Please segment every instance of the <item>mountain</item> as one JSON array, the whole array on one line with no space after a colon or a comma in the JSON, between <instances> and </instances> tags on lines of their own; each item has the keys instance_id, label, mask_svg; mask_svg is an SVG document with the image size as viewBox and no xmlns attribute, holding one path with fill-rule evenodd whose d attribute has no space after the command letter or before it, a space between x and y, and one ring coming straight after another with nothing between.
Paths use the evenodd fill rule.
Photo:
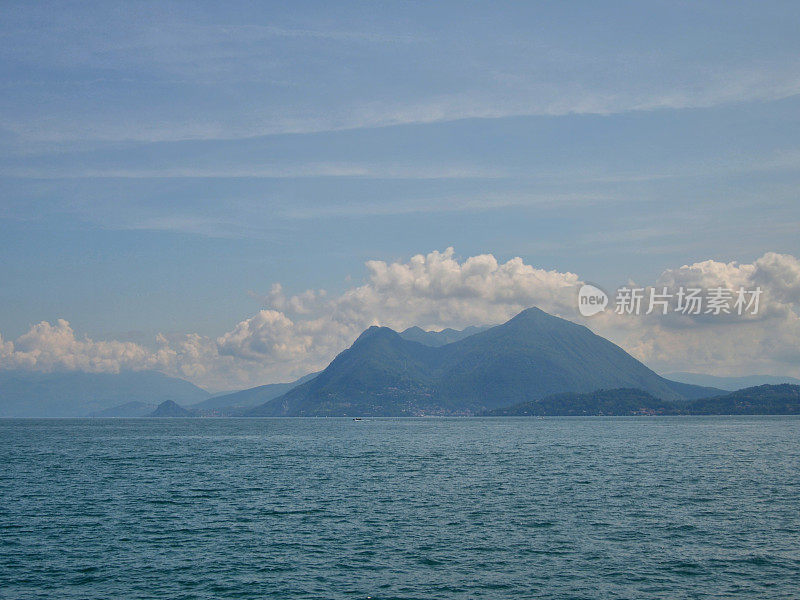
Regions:
<instances>
[{"instance_id":1,"label":"mountain","mask_svg":"<svg viewBox=\"0 0 800 600\"><path fill-rule=\"evenodd\" d=\"M800 414L800 385L781 384L757 386L714 397L674 402L665 402L641 390L627 389L600 390L585 394L565 393L484 412L480 416L562 416L637 415L789 415Z\"/></svg>"},{"instance_id":2,"label":"mountain","mask_svg":"<svg viewBox=\"0 0 800 600\"><path fill-rule=\"evenodd\" d=\"M194 417L199 414L195 411L188 410L171 400L166 400L160 404L153 412L148 415L149 417L162 418L175 418Z\"/></svg>"},{"instance_id":3,"label":"mountain","mask_svg":"<svg viewBox=\"0 0 800 600\"><path fill-rule=\"evenodd\" d=\"M679 372L663 375L667 378L674 381L703 386L709 386L725 390L731 391L768 384L769 385L777 385L785 383L796 385L800 384L800 379L786 376L758 375L754 375L731 377L722 377L695 373Z\"/></svg>"},{"instance_id":4,"label":"mountain","mask_svg":"<svg viewBox=\"0 0 800 600\"><path fill-rule=\"evenodd\" d=\"M470 326L463 330L457 330L449 328L438 331L426 331L419 327L415 326L407 329L398 334L403 338L410 341L415 341L429 346L436 347L442 346L450 343L455 342L490 328L487 326Z\"/></svg>"},{"instance_id":5,"label":"mountain","mask_svg":"<svg viewBox=\"0 0 800 600\"><path fill-rule=\"evenodd\" d=\"M585 327L532 308L524 311L506 323L441 346L432 346L408 340L389 328L372 327L362 333L350 348L341 353L315 378L249 411L247 416L467 415L563 392L589 392L597 389L630 388L642 389L658 399L675 401L690 397L707 396L719 391L678 384L662 378L614 344L595 334Z\"/></svg>"},{"instance_id":6,"label":"mountain","mask_svg":"<svg viewBox=\"0 0 800 600\"><path fill-rule=\"evenodd\" d=\"M77 372L55 373L40 373L20 371L0 371L0 417L27 417L38 418L61 417L85 417L129 402L136 401L155 405L168 399L184 404L197 402L208 397L208 392L186 381L170 377L156 371L141 371L117 373L89 373Z\"/></svg>"},{"instance_id":7,"label":"mountain","mask_svg":"<svg viewBox=\"0 0 800 600\"><path fill-rule=\"evenodd\" d=\"M209 416L231 416L280 396L284 394L293 388L314 378L318 373L310 373L293 382L270 384L222 395L217 395L192 405L191 408L196 409Z\"/></svg>"}]
</instances>

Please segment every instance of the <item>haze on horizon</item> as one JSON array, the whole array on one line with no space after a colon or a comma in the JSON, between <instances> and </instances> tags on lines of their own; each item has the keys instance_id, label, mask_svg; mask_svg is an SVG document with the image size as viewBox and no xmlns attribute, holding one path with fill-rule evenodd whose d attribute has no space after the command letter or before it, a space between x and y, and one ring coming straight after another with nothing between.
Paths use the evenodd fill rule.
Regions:
<instances>
[{"instance_id":1,"label":"haze on horizon","mask_svg":"<svg viewBox=\"0 0 800 600\"><path fill-rule=\"evenodd\" d=\"M760 373L800 376L800 48L798 3L565 3L537 5L385 4L225 4L74 5L6 2L0 12L0 369L114 371L156 369L217 390L288 380L322 367L369 325L437 328L500 323L530 305L588 325L657 370L730 375ZM641 285L762 286L764 309L753 319L597 316L583 322L575 311L575 286L588 281L612 290L631 281Z\"/></svg>"}]
</instances>

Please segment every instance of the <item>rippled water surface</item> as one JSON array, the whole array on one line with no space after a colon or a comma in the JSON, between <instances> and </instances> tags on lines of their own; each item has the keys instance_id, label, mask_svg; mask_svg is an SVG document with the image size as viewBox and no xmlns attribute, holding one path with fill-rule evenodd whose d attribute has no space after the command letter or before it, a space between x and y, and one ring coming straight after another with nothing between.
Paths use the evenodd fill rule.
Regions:
<instances>
[{"instance_id":1,"label":"rippled water surface","mask_svg":"<svg viewBox=\"0 0 800 600\"><path fill-rule=\"evenodd\" d=\"M0 420L0 598L61 598L796 598L800 597L800 418L676 418L431 419L97 420Z\"/></svg>"}]
</instances>

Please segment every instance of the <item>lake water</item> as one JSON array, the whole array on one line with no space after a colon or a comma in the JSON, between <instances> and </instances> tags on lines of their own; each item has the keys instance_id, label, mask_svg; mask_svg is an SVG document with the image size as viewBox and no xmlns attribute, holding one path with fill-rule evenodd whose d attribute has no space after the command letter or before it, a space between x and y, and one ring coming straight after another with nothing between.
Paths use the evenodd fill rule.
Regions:
<instances>
[{"instance_id":1,"label":"lake water","mask_svg":"<svg viewBox=\"0 0 800 600\"><path fill-rule=\"evenodd\" d=\"M438 419L70 420L0 420L0 597L9 599L192 598L637 598L800 598L800 419L792 417L665 417L661 418Z\"/></svg>"}]
</instances>

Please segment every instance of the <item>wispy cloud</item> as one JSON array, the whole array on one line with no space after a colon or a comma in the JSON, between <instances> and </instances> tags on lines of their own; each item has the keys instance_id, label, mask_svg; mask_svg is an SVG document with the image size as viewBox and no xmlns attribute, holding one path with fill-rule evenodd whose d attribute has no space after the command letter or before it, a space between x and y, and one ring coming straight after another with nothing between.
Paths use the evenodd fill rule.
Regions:
<instances>
[{"instance_id":1,"label":"wispy cloud","mask_svg":"<svg viewBox=\"0 0 800 600\"><path fill-rule=\"evenodd\" d=\"M139 141L226 140L439 123L470 119L499 119L524 116L611 115L635 112L715 107L732 103L773 101L800 94L800 72L794 30L786 31L786 7L743 9L740 21L724 22L710 11L688 5L594 9L586 6L586 23L575 19L571 8L518 6L491 12L492 27L486 27L486 9L478 5L457 8L464 18L453 19L453 9L424 4L358 8L347 6L286 9L254 5L230 12L214 6L183 8L98 5L91 8L28 4L7 9L0 30L0 61L7 66L0 75L4 98L0 105L0 125L17 144ZM751 12L769 21L776 42L754 45L747 18ZM659 15L682 24L680 35L669 35L653 23Z\"/></svg>"},{"instance_id":2,"label":"wispy cloud","mask_svg":"<svg viewBox=\"0 0 800 600\"><path fill-rule=\"evenodd\" d=\"M232 166L228 167L212 166L207 168L170 166L138 169L132 168L77 168L64 166L0 168L0 176L16 178L97 179L219 179L223 178L268 179L338 178L397 179L427 180L432 179L498 179L508 177L510 173L499 168L468 165L412 165L351 163L302 163L285 165Z\"/></svg>"},{"instance_id":3,"label":"wispy cloud","mask_svg":"<svg viewBox=\"0 0 800 600\"><path fill-rule=\"evenodd\" d=\"M560 117L572 115L597 115L606 116L636 112L709 108L738 103L775 101L797 96L800 92L800 65L793 65L781 72L759 70L721 73L709 81L684 81L675 87L637 91L627 90L612 91L572 89L568 86L545 86L541 90L507 89L496 95L470 91L419 99L408 99L399 103L373 101L354 106L308 108L300 111L290 106L274 106L267 111L253 106L242 106L235 115L223 108L212 113L196 109L193 116L180 118L130 114L123 121L113 114L72 115L67 119L21 119L0 115L0 126L15 136L20 143L119 142L155 143L192 140L203 141L220 141L291 135L312 135L336 132L415 125L426 125L466 120L484 120L523 117Z\"/></svg>"}]
</instances>

